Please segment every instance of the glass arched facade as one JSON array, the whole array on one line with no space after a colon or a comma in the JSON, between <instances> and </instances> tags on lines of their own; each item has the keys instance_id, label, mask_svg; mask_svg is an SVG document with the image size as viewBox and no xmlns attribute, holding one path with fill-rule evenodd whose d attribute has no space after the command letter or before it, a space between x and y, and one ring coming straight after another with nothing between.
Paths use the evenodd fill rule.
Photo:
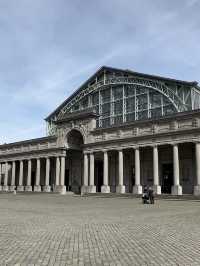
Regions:
<instances>
[{"instance_id":1,"label":"glass arched facade","mask_svg":"<svg viewBox=\"0 0 200 266\"><path fill-rule=\"evenodd\" d=\"M134 76L132 73L110 70L102 70L98 73L85 84L72 96L68 99L51 115L47 118L48 134L51 135L55 133L56 127L54 121L61 119L68 114L82 111L92 109L99 115L97 119L97 128L104 128L133 121L151 119L173 114L178 112L189 111L200 108L200 90L196 83L185 82L161 78L147 78L142 76L142 74Z\"/></svg>"},{"instance_id":2,"label":"glass arched facade","mask_svg":"<svg viewBox=\"0 0 200 266\"><path fill-rule=\"evenodd\" d=\"M165 96L158 91L141 86L135 85L128 85L124 84L126 85L109 86L103 89L100 89L90 95L86 96L71 108L70 112L73 112L87 109L89 107L94 109L99 116L97 120L97 127L108 127L112 125L117 125L126 122L137 120L152 118L156 118L165 115L171 114L177 112L176 108L172 102Z\"/></svg>"}]
</instances>

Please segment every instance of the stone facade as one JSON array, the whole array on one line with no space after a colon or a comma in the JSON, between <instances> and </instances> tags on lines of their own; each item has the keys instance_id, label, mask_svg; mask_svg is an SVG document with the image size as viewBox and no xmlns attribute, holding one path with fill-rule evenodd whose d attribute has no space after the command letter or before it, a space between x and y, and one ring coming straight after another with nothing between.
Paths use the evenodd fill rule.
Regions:
<instances>
[{"instance_id":1,"label":"stone facade","mask_svg":"<svg viewBox=\"0 0 200 266\"><path fill-rule=\"evenodd\" d=\"M57 192L64 193L69 190L78 193L94 193L98 192L107 193L128 193L141 194L145 185L152 186L157 194L166 193L171 193L175 195L188 194L200 195L200 110L194 110L175 113L157 118L136 120L106 127L97 127L99 116L92 107L86 110L67 113L54 122L55 130L54 135L32 140L0 145L0 191L32 191Z\"/></svg>"}]
</instances>

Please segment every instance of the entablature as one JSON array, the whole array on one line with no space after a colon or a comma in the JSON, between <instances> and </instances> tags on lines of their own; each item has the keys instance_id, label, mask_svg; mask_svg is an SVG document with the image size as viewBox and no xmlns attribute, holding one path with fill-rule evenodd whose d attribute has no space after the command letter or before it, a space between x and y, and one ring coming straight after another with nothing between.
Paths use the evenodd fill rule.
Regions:
<instances>
[{"instance_id":1,"label":"entablature","mask_svg":"<svg viewBox=\"0 0 200 266\"><path fill-rule=\"evenodd\" d=\"M104 129L96 129L90 133L93 135L93 141L84 147L91 146L99 146L105 145L108 143L120 143L130 141L136 142L150 139L159 139L164 137L173 138L176 136L180 137L185 134L191 134L195 135L200 136L200 111L189 112L171 116L160 119L141 121L139 121L125 125L116 127L117 126Z\"/></svg>"},{"instance_id":2,"label":"entablature","mask_svg":"<svg viewBox=\"0 0 200 266\"><path fill-rule=\"evenodd\" d=\"M30 153L35 152L37 153L43 151L49 151L49 150L57 148L57 137L55 136L49 136L51 137L47 137L29 140L18 142L7 144L0 145L0 158L4 156L11 155L16 155L26 153Z\"/></svg>"}]
</instances>

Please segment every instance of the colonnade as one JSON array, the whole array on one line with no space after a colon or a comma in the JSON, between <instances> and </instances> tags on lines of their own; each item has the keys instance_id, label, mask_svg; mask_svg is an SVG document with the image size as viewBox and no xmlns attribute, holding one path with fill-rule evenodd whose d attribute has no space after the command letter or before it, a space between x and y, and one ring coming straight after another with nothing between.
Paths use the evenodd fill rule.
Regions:
<instances>
[{"instance_id":1,"label":"colonnade","mask_svg":"<svg viewBox=\"0 0 200 266\"><path fill-rule=\"evenodd\" d=\"M32 191L41 192L39 191L50 192L52 189L53 184L53 190L57 192L66 192L65 181L65 156L55 156L53 157L34 158L9 161L0 162L0 190L5 191L14 191L15 189L18 191ZM83 175L82 192L94 193L96 192L95 179L95 151L87 152L85 151L83 155L84 170ZM173 155L173 185L170 192L175 195L182 195L182 187L180 183L179 149L179 145L177 143L172 145ZM135 182L132 193L137 194L142 194L143 188L141 182L140 163L141 151L141 147L135 147L131 149L134 154ZM152 146L153 166L153 187L156 194L161 194L161 187L159 175L159 162L158 145ZM118 149L118 178L116 188L116 193L125 193L124 162L124 149ZM108 154L109 150L103 149L103 183L101 187L101 193L110 193L109 174L109 160ZM200 195L200 143L195 143L196 171L196 178L193 191L195 195ZM54 160L55 169L53 179L50 185L50 174L52 167L51 163ZM41 159L45 160L45 171L41 179ZM33 185L32 171L34 171L34 183ZM4 175L4 179L2 183L2 173ZM2 165L4 165L4 171L2 171ZM33 165L33 159L34 161L34 168ZM16 176L16 171L17 173L17 179Z\"/></svg>"},{"instance_id":2,"label":"colonnade","mask_svg":"<svg viewBox=\"0 0 200 266\"><path fill-rule=\"evenodd\" d=\"M94 184L94 152L84 152L84 180L82 190L83 192L96 193L96 187ZM179 147L177 143L172 145L173 147L173 185L170 192L174 195L182 195L182 187L180 183L179 158ZM135 163L134 161L135 169L135 183L133 187L133 194L142 194L143 189L141 184L140 163L140 147L133 148ZM153 159L153 189L156 194L161 194L161 186L159 182L159 165L158 146L156 145L152 147ZM116 193L125 193L124 176L124 156L123 149L118 149L118 183L116 187ZM108 181L109 180L108 171L109 164L108 159L108 150L103 150L103 184L101 187L101 193L110 193L110 187ZM199 195L200 193L200 143L195 143L196 157L196 184L194 187L194 194ZM90 166L88 170L88 165Z\"/></svg>"},{"instance_id":3,"label":"colonnade","mask_svg":"<svg viewBox=\"0 0 200 266\"><path fill-rule=\"evenodd\" d=\"M41 192L39 191L50 192L51 190L50 179L51 159L52 158L48 157L43 158L37 158L25 160L19 160L19 169L18 182L16 182L16 160L10 161L0 162L0 190L7 191L14 191L15 189L18 191L32 191ZM59 157L54 157L56 161L56 169L55 178L54 189L62 191L66 189L64 185L65 181L65 156L57 156ZM45 177L42 183L41 179L41 159L46 159L45 172ZM33 160L36 160L36 167L35 171L34 186L32 183L32 168ZM11 179L10 184L8 184L9 170L9 165L11 165ZM24 166L25 162L28 164L27 169L27 176L25 176L24 171ZM4 177L3 184L2 186L2 169L4 163Z\"/></svg>"}]
</instances>

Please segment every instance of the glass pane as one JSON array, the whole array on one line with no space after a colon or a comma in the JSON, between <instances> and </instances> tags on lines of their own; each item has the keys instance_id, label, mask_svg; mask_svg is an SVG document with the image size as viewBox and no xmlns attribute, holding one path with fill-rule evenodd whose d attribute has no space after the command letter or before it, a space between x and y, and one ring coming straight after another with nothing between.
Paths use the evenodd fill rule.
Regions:
<instances>
[{"instance_id":1,"label":"glass pane","mask_svg":"<svg viewBox=\"0 0 200 266\"><path fill-rule=\"evenodd\" d=\"M130 98L126 99L126 110L127 114L129 112L134 112L135 110L135 97Z\"/></svg>"},{"instance_id":2,"label":"glass pane","mask_svg":"<svg viewBox=\"0 0 200 266\"><path fill-rule=\"evenodd\" d=\"M118 116L114 117L114 124L122 124L123 122L123 116L121 115L122 116Z\"/></svg>"},{"instance_id":3,"label":"glass pane","mask_svg":"<svg viewBox=\"0 0 200 266\"><path fill-rule=\"evenodd\" d=\"M148 103L147 105L148 101L147 98L147 94L142 94L144 95L137 96L138 104L138 109L141 110L149 108L148 107Z\"/></svg>"},{"instance_id":4,"label":"glass pane","mask_svg":"<svg viewBox=\"0 0 200 266\"><path fill-rule=\"evenodd\" d=\"M118 101L114 103L114 114L122 114L123 110L123 101L121 100L122 101Z\"/></svg>"},{"instance_id":5,"label":"glass pane","mask_svg":"<svg viewBox=\"0 0 200 266\"><path fill-rule=\"evenodd\" d=\"M84 109L88 107L88 97L85 97L81 102L80 104L82 109Z\"/></svg>"},{"instance_id":6,"label":"glass pane","mask_svg":"<svg viewBox=\"0 0 200 266\"><path fill-rule=\"evenodd\" d=\"M151 117L153 118L157 118L161 116L162 114L162 109L160 108L154 108L156 109L152 109L151 112Z\"/></svg>"},{"instance_id":7,"label":"glass pane","mask_svg":"<svg viewBox=\"0 0 200 266\"><path fill-rule=\"evenodd\" d=\"M105 117L110 115L110 103L106 103L108 104L103 104L102 107L102 115Z\"/></svg>"},{"instance_id":8,"label":"glass pane","mask_svg":"<svg viewBox=\"0 0 200 266\"><path fill-rule=\"evenodd\" d=\"M160 107L161 105L161 94L157 92L151 91L149 96L150 98L150 102L152 107Z\"/></svg>"},{"instance_id":9,"label":"glass pane","mask_svg":"<svg viewBox=\"0 0 200 266\"><path fill-rule=\"evenodd\" d=\"M105 103L110 101L110 89L106 89L106 90L101 91L102 103Z\"/></svg>"},{"instance_id":10,"label":"glass pane","mask_svg":"<svg viewBox=\"0 0 200 266\"><path fill-rule=\"evenodd\" d=\"M128 86L126 86L125 89L125 95L126 97L135 95L135 87L130 85Z\"/></svg>"},{"instance_id":11,"label":"glass pane","mask_svg":"<svg viewBox=\"0 0 200 266\"><path fill-rule=\"evenodd\" d=\"M127 122L132 121L136 120L135 119L135 111L134 113L128 114L126 116L126 120Z\"/></svg>"},{"instance_id":12,"label":"glass pane","mask_svg":"<svg viewBox=\"0 0 200 266\"><path fill-rule=\"evenodd\" d=\"M114 100L121 99L123 96L123 88L121 87L115 87L114 86L113 91Z\"/></svg>"},{"instance_id":13,"label":"glass pane","mask_svg":"<svg viewBox=\"0 0 200 266\"><path fill-rule=\"evenodd\" d=\"M92 97L92 104L95 105L99 104L99 93L97 92L93 94Z\"/></svg>"},{"instance_id":14,"label":"glass pane","mask_svg":"<svg viewBox=\"0 0 200 266\"><path fill-rule=\"evenodd\" d=\"M164 106L163 111L165 116L166 115L173 114L175 111L175 109L173 105L171 103L170 105Z\"/></svg>"},{"instance_id":15,"label":"glass pane","mask_svg":"<svg viewBox=\"0 0 200 266\"><path fill-rule=\"evenodd\" d=\"M95 110L96 114L99 114L99 105L95 106L93 109Z\"/></svg>"},{"instance_id":16,"label":"glass pane","mask_svg":"<svg viewBox=\"0 0 200 266\"><path fill-rule=\"evenodd\" d=\"M138 120L147 119L148 117L148 111L146 110L147 111L142 111L138 112Z\"/></svg>"},{"instance_id":17,"label":"glass pane","mask_svg":"<svg viewBox=\"0 0 200 266\"><path fill-rule=\"evenodd\" d=\"M102 119L102 127L109 127L110 125L110 118L104 118L106 119Z\"/></svg>"}]
</instances>

